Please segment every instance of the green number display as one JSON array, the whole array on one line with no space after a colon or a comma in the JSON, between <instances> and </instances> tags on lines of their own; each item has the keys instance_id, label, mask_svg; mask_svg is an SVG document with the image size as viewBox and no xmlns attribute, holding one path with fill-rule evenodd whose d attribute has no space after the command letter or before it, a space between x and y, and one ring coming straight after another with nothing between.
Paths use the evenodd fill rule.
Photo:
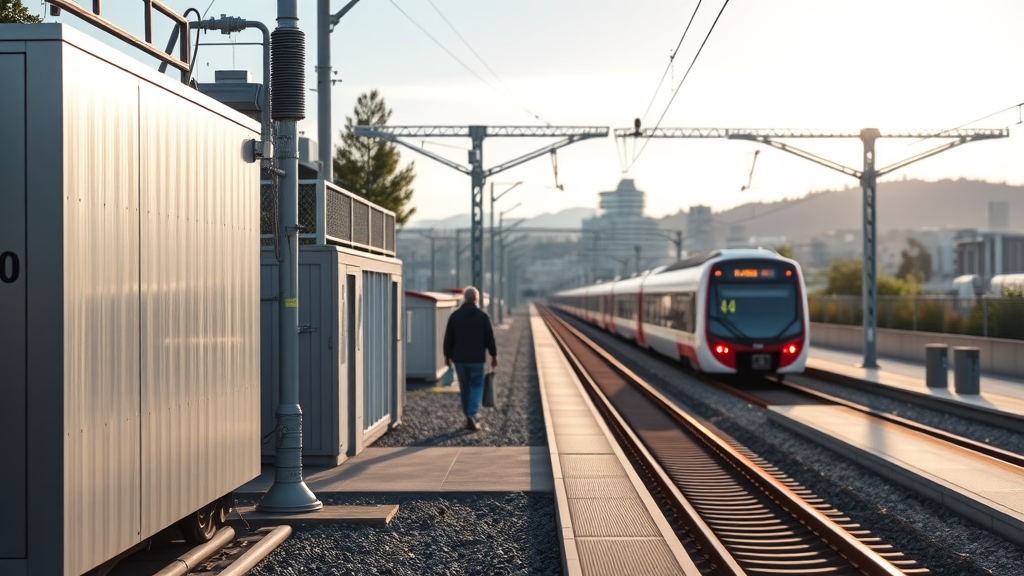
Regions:
<instances>
[{"instance_id":1,"label":"green number display","mask_svg":"<svg viewBox=\"0 0 1024 576\"><path fill-rule=\"evenodd\" d=\"M735 300L725 300L723 299L721 303L720 310L721 308L722 313L736 313L736 305Z\"/></svg>"}]
</instances>

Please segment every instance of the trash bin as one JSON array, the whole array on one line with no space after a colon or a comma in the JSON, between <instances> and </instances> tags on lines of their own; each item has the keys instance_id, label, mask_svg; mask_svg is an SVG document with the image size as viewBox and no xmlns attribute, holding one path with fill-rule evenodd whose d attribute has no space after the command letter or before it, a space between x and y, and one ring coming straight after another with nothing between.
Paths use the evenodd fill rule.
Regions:
<instances>
[{"instance_id":1,"label":"trash bin","mask_svg":"<svg viewBox=\"0 0 1024 576\"><path fill-rule=\"evenodd\" d=\"M948 389L948 344L932 343L926 345L926 357L925 361L926 375L926 385L930 388L935 388Z\"/></svg>"},{"instance_id":2,"label":"trash bin","mask_svg":"<svg viewBox=\"0 0 1024 576\"><path fill-rule=\"evenodd\" d=\"M978 348L972 347L953 347L954 380L955 390L958 394L980 394L980 352Z\"/></svg>"}]
</instances>

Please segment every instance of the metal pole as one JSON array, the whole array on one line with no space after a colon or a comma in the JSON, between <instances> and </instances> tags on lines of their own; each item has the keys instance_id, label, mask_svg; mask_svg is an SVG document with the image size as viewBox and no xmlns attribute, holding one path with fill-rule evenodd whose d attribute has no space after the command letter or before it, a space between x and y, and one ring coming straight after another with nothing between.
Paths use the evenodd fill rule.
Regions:
<instances>
[{"instance_id":1,"label":"metal pole","mask_svg":"<svg viewBox=\"0 0 1024 576\"><path fill-rule=\"evenodd\" d=\"M682 243L683 245L682 232L680 231L676 231L676 238L675 242L676 252L676 260L681 262L682 258Z\"/></svg>"},{"instance_id":2,"label":"metal pole","mask_svg":"<svg viewBox=\"0 0 1024 576\"><path fill-rule=\"evenodd\" d=\"M461 237L462 229L456 229L456 286L462 288L461 277Z\"/></svg>"},{"instance_id":3,"label":"metal pole","mask_svg":"<svg viewBox=\"0 0 1024 576\"><path fill-rule=\"evenodd\" d=\"M490 227L489 231L490 253L489 257L490 271L490 294L488 312L492 320L495 318L496 280L495 275L496 271L495 266L495 247L494 243L495 239L494 218L495 205L494 186L493 181L490 185Z\"/></svg>"},{"instance_id":4,"label":"metal pole","mask_svg":"<svg viewBox=\"0 0 1024 576\"><path fill-rule=\"evenodd\" d=\"M436 238L432 236L429 237L431 248L431 263L430 286L430 291L436 291L435 278L435 259L436 261L435 242Z\"/></svg>"},{"instance_id":5,"label":"metal pole","mask_svg":"<svg viewBox=\"0 0 1024 576\"><path fill-rule=\"evenodd\" d=\"M877 368L876 347L877 307L876 210L877 180L875 166L875 142L880 136L879 130L870 128L861 130L860 135L863 145L863 154L864 166L861 178L863 193L863 250L864 254L863 267L863 317L864 349L863 368Z\"/></svg>"},{"instance_id":6,"label":"metal pole","mask_svg":"<svg viewBox=\"0 0 1024 576\"><path fill-rule=\"evenodd\" d=\"M640 274L640 262L641 246L635 244L634 249L636 257L636 274Z\"/></svg>"},{"instance_id":7,"label":"metal pole","mask_svg":"<svg viewBox=\"0 0 1024 576\"><path fill-rule=\"evenodd\" d=\"M483 291L483 189L485 182L485 177L482 165L482 147L483 141L486 136L486 126L469 126L469 132L472 143L470 154L472 188L471 209L471 265L472 271L471 284Z\"/></svg>"},{"instance_id":8,"label":"metal pole","mask_svg":"<svg viewBox=\"0 0 1024 576\"><path fill-rule=\"evenodd\" d=\"M317 7L317 27L318 59L316 68L317 72L318 157L321 167L319 174L321 179L333 182L333 174L331 120L331 69L330 48L331 44L330 35L330 0L318 0Z\"/></svg>"},{"instance_id":9,"label":"metal pole","mask_svg":"<svg viewBox=\"0 0 1024 576\"><path fill-rule=\"evenodd\" d=\"M298 283L298 170L297 121L305 116L305 88L302 83L305 48L304 37L298 26L297 0L278 0L278 26L273 35L273 51L272 89L275 94L273 116L279 123L277 150L278 165L285 173L279 188L279 225L283 235L282 260L279 265L279 303L280 379L279 402L276 414L277 425L274 484L258 503L259 510L269 512L307 512L322 509L322 504L302 481L302 415L299 392Z\"/></svg>"},{"instance_id":10,"label":"metal pole","mask_svg":"<svg viewBox=\"0 0 1024 576\"><path fill-rule=\"evenodd\" d=\"M499 239L500 245L500 257L499 268L501 276L500 288L501 298L505 300L507 292L507 272L505 268L505 250L506 250L504 234L502 234ZM499 324L503 322L503 312L504 306L501 299L499 300L498 307L498 322Z\"/></svg>"}]
</instances>

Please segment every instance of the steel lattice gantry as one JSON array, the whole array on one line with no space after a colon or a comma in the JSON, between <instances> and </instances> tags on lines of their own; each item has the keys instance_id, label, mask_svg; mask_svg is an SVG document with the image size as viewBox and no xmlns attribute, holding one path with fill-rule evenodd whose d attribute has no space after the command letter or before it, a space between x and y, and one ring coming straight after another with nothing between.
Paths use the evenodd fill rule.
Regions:
<instances>
[{"instance_id":1,"label":"steel lattice gantry","mask_svg":"<svg viewBox=\"0 0 1024 576\"><path fill-rule=\"evenodd\" d=\"M859 179L863 192L863 299L864 357L862 367L877 368L876 346L877 308L876 210L877 178L883 176L910 164L972 141L1009 137L1008 129L897 130L884 132L874 128L867 128L856 132L804 129L687 128L657 128L653 129L615 129L616 138L722 138L754 141L779 149ZM784 138L859 138L863 144L863 168L858 170L824 158L777 140ZM882 168L875 168L875 141L880 138L953 139L944 144Z\"/></svg>"},{"instance_id":2,"label":"steel lattice gantry","mask_svg":"<svg viewBox=\"0 0 1024 576\"><path fill-rule=\"evenodd\" d=\"M472 183L471 236L471 250L472 284L479 289L483 289L483 191L486 178L581 140L608 136L610 129L602 127L516 126L371 126L359 125L353 127L353 133L357 136L377 138L398 144L471 176ZM487 169L483 168L482 142L488 137L563 137L560 141ZM470 138L472 143L468 167L400 139L404 138L455 137Z\"/></svg>"}]
</instances>

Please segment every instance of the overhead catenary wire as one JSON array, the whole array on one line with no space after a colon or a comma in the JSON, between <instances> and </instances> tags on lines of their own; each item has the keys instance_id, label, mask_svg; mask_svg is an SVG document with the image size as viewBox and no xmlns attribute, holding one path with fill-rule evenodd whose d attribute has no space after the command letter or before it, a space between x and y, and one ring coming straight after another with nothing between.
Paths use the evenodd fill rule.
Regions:
<instances>
[{"instance_id":1,"label":"overhead catenary wire","mask_svg":"<svg viewBox=\"0 0 1024 576\"><path fill-rule=\"evenodd\" d=\"M659 117L654 129L657 130L686 80L702 52L729 2L729 0L725 0L720 10L708 31L705 37L671 96L663 111ZM627 170L631 169L645 149L650 141L649 137L644 142L634 156L632 161Z\"/></svg>"},{"instance_id":2,"label":"overhead catenary wire","mask_svg":"<svg viewBox=\"0 0 1024 576\"><path fill-rule=\"evenodd\" d=\"M442 19L471 52L491 74L508 92L519 104L521 109L546 125L551 126L551 123L541 117L537 114L527 108L519 97L512 90L487 63L446 17L432 0L427 0Z\"/></svg>"},{"instance_id":3,"label":"overhead catenary wire","mask_svg":"<svg viewBox=\"0 0 1024 576\"><path fill-rule=\"evenodd\" d=\"M1016 108L1018 111L1018 121L1014 124L1019 124L1024 123L1020 115L1022 106L1024 108L1024 102L1022 102L986 115L953 128L942 130L934 135L916 140L910 143L909 145L913 145L934 138L939 137L950 132L961 129L976 123L1007 112Z\"/></svg>"},{"instance_id":4,"label":"overhead catenary wire","mask_svg":"<svg viewBox=\"0 0 1024 576\"><path fill-rule=\"evenodd\" d=\"M702 0L698 0L693 12L684 31L679 40L676 47L670 56L669 61L653 93L650 101L641 118L642 122L645 122L648 114L669 72L672 68L675 58L681 47L701 5Z\"/></svg>"},{"instance_id":5,"label":"overhead catenary wire","mask_svg":"<svg viewBox=\"0 0 1024 576\"><path fill-rule=\"evenodd\" d=\"M498 94L511 104L521 109L534 116L535 115L518 104L505 93L500 90L481 76L431 34L405 11L393 0L388 0L392 5L415 26L452 58L471 74Z\"/></svg>"}]
</instances>

